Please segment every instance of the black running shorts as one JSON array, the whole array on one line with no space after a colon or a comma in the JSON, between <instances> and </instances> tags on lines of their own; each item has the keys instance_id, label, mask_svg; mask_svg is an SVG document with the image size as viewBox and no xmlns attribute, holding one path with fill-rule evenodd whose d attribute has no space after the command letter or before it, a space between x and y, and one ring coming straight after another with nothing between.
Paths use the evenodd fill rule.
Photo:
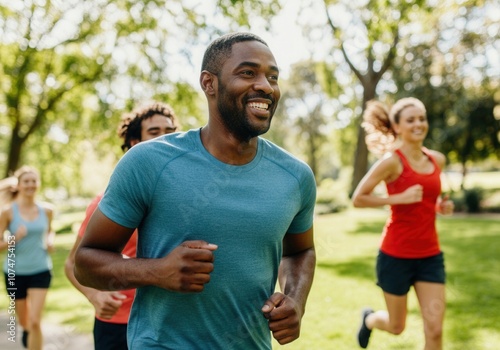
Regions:
<instances>
[{"instance_id":1,"label":"black running shorts","mask_svg":"<svg viewBox=\"0 0 500 350\"><path fill-rule=\"evenodd\" d=\"M395 258L379 251L376 264L377 282L384 292L396 295L406 295L412 285L416 282L431 282L445 284L445 276L444 256L442 252L438 255L426 258L412 259Z\"/></svg>"}]
</instances>

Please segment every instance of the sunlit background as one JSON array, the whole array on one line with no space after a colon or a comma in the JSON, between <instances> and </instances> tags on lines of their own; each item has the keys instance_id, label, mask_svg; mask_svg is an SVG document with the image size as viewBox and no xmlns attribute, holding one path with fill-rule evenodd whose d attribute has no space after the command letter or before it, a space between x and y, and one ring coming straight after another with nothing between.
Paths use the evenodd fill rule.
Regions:
<instances>
[{"instance_id":1,"label":"sunlit background","mask_svg":"<svg viewBox=\"0 0 500 350\"><path fill-rule=\"evenodd\" d=\"M265 136L307 162L313 170L318 184L315 227L318 263L300 339L285 349L355 349L354 335L361 306L384 307L374 284L373 265L381 229L388 214L383 209L353 209L348 195L377 157L368 153L360 125L365 103L374 97L388 103L407 96L417 97L425 103L431 128L425 146L444 152L449 162L442 176L443 191L455 201L456 215L437 220L447 263L447 306L445 328L446 350L494 350L500 342L498 214L500 210L500 8L498 0L75 0L0 0L0 179L25 163L37 167L42 175L41 199L50 201L58 208L53 227L57 232L53 282L48 295L42 326L51 328L45 344L52 349L68 349L90 341L94 312L86 299L71 286L62 269L90 199L105 189L111 172L122 155L116 129L121 115L151 98L172 104L184 130L201 127L207 122L206 99L197 85L203 52L212 39L231 31L250 31L262 37L271 47L279 66L282 97L270 130ZM398 338L378 331L369 349L423 349L422 325L417 303L412 295L409 302L407 330ZM0 297L0 318L6 314L9 299ZM283 348L274 343L273 349Z\"/></svg>"},{"instance_id":2,"label":"sunlit background","mask_svg":"<svg viewBox=\"0 0 500 350\"><path fill-rule=\"evenodd\" d=\"M164 1L98 0L14 1L0 0L0 170L4 176L21 165L28 163L40 168L46 195L53 199L91 196L104 188L114 165L122 154L115 132L120 115L146 100L157 99L170 103L179 115L183 130L202 126L206 121L206 103L198 84L202 55L207 44L218 35L233 31L251 31L266 40L273 51L281 71L282 100L267 137L303 159L312 167L319 185L339 187L346 198L375 158L368 154L360 129L360 118L366 100L378 98L389 103L408 95L420 98L427 106L431 129L427 145L446 154L450 162L448 170L458 189L467 185L464 175L473 170L497 170L500 153L500 42L499 38L500 8L496 1L342 1L314 0L290 1L184 0Z\"/></svg>"}]
</instances>

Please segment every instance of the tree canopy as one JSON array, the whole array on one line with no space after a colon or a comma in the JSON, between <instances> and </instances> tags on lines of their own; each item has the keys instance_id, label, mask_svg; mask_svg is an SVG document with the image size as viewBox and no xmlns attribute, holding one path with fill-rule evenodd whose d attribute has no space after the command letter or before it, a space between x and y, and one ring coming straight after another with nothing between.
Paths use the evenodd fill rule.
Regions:
<instances>
[{"instance_id":1,"label":"tree canopy","mask_svg":"<svg viewBox=\"0 0 500 350\"><path fill-rule=\"evenodd\" d=\"M323 86L331 95L343 98L343 107L337 113L350 115L351 124L345 130L346 141L356 143L353 160L353 173L350 192L352 192L368 169L368 154L361 125L361 116L367 101L375 98L390 101L400 97L412 95L423 100L433 110L436 106L427 96L434 94L433 85L443 85L440 94L448 94L448 100L469 101L475 106L479 100L472 96L490 96L489 108L499 103L492 93L499 85L499 51L498 11L494 11L495 1L472 0L459 2L449 1L432 2L428 1L389 1L367 0L359 1L323 0L326 27L313 27L307 23L303 23L313 44L321 35L321 46L330 48L330 54L325 59L325 68L331 72ZM470 120L472 108L460 108L458 104L447 105L447 122L433 125L440 132L450 131L449 126L453 115L458 116L461 126L454 129L457 135L467 128L466 120ZM488 154L497 154L499 134L495 126L494 116L491 112L488 117L491 133L486 140L475 142L477 146L488 145L477 159L483 159ZM450 144L457 146L456 139L449 133L444 136ZM453 160L458 160L459 150L447 152ZM457 87L456 83L460 84L463 93L457 94L457 88L446 89L445 85ZM311 7L317 1L308 1L304 8ZM352 109L351 100L356 100L358 108ZM424 79L423 70L427 70L428 81ZM474 124L486 126L476 118ZM422 47L428 48L419 52Z\"/></svg>"},{"instance_id":2,"label":"tree canopy","mask_svg":"<svg viewBox=\"0 0 500 350\"><path fill-rule=\"evenodd\" d=\"M21 2L0 1L0 114L2 141L0 145L1 154L0 163L6 176L25 162L42 168L45 183L79 192L78 181L84 172L79 165L84 162L83 152L87 144L103 155L108 154L119 156L118 142L115 133L120 114L133 108L137 102L156 98L170 103L181 117L181 123L186 127L200 124L202 114L197 91L181 73L194 68L189 47L201 42L207 42L214 36L234 26L247 26L251 13L267 17L280 8L278 2L273 0L267 1L267 7L261 8L256 1L219 0L207 7L205 3L188 2L179 0L168 1L150 0L87 0L49 1L28 0ZM222 18L221 27L211 24L214 18Z\"/></svg>"},{"instance_id":3,"label":"tree canopy","mask_svg":"<svg viewBox=\"0 0 500 350\"><path fill-rule=\"evenodd\" d=\"M95 188L82 185L93 176L103 177L110 172L103 165L90 172L88 164L106 159L113 164L121 155L116 129L121 114L129 111L140 101L155 99L170 103L174 108L184 130L204 124L205 102L190 78L199 72L194 55L214 37L227 31L261 29L272 32L274 20L287 3L279 0L227 0L197 1L124 0L12 1L0 0L0 165L4 177L24 163L39 167L46 185L65 188L70 194L93 192ZM353 166L351 191L366 172L369 161L360 120L365 103L370 99L377 98L390 103L398 98L411 95L421 99L427 107L432 130L427 145L446 153L450 161L466 165L470 162L500 156L499 57L500 47L498 11L494 0L435 1L325 0L302 0L296 17L287 21L296 21L308 43L302 49L310 56L292 67L288 79L281 79L283 99L268 137L308 161L319 179L329 175L337 166Z\"/></svg>"}]
</instances>

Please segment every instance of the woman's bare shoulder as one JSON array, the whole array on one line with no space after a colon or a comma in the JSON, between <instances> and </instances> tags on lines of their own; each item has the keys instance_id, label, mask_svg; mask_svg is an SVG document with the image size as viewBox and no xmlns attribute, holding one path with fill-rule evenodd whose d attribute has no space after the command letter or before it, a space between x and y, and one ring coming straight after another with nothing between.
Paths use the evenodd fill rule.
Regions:
<instances>
[{"instance_id":1,"label":"woman's bare shoulder","mask_svg":"<svg viewBox=\"0 0 500 350\"><path fill-rule=\"evenodd\" d=\"M396 167L396 168L400 166L401 164L401 160L399 156L398 156L396 152L386 152L379 161L379 163L383 164L383 166L389 168Z\"/></svg>"},{"instance_id":2,"label":"woman's bare shoulder","mask_svg":"<svg viewBox=\"0 0 500 350\"><path fill-rule=\"evenodd\" d=\"M398 177L401 173L403 169L402 163L400 158L395 151L385 153L383 157L379 161L379 165L378 163L379 170L383 175L384 181L387 183L391 182Z\"/></svg>"},{"instance_id":3,"label":"woman's bare shoulder","mask_svg":"<svg viewBox=\"0 0 500 350\"><path fill-rule=\"evenodd\" d=\"M445 167L446 163L446 156L442 153L438 151L429 149L428 151L429 153L434 159L441 169L442 169Z\"/></svg>"},{"instance_id":4,"label":"woman's bare shoulder","mask_svg":"<svg viewBox=\"0 0 500 350\"><path fill-rule=\"evenodd\" d=\"M12 202L8 202L10 203L2 204L4 205L0 207L0 217L9 219L12 218Z\"/></svg>"},{"instance_id":5,"label":"woman's bare shoulder","mask_svg":"<svg viewBox=\"0 0 500 350\"><path fill-rule=\"evenodd\" d=\"M39 205L48 213L46 214L51 214L55 211L55 207L52 203L46 202L39 202Z\"/></svg>"}]
</instances>

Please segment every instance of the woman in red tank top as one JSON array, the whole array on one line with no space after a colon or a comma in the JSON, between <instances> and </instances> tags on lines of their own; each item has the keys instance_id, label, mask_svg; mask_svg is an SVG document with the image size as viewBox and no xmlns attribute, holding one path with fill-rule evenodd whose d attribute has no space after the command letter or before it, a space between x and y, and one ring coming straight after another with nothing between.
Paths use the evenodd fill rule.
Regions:
<instances>
[{"instance_id":1,"label":"woman in red tank top","mask_svg":"<svg viewBox=\"0 0 500 350\"><path fill-rule=\"evenodd\" d=\"M384 228L377 264L377 283L383 291L387 309L377 311L367 308L362 311L362 318L358 333L359 346L366 349L373 328L380 329L398 335L404 330L407 313L407 295L412 285L415 290L423 317L425 338L425 350L442 349L442 332L445 309L445 283L444 258L440 249L435 224L436 212L450 215L453 211L453 203L446 198L440 198L441 187L440 173L446 162L445 156L439 152L427 149L422 145L429 128L425 108L422 102L414 98L405 98L396 102L390 110L383 104L377 101L368 102L363 118L367 144L370 151L382 156L363 178L353 194L353 203L355 207L377 207L389 205L392 212ZM373 193L374 188L381 182L385 182L387 189L387 196L378 196Z\"/></svg>"}]
</instances>

